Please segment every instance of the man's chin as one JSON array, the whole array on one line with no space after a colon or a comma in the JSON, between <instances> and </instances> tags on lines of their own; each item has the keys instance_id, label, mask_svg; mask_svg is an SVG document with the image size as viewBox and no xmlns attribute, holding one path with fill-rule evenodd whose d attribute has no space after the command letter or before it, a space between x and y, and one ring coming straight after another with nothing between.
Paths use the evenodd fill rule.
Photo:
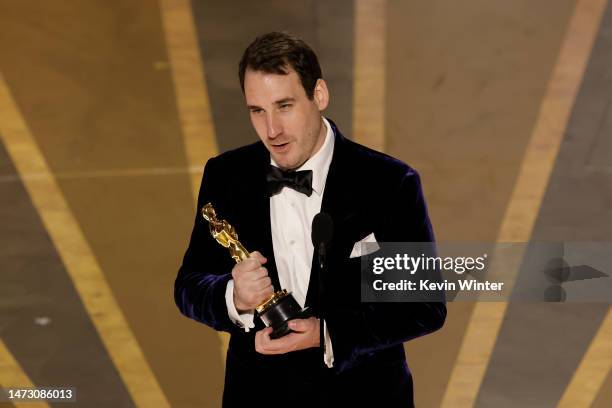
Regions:
<instances>
[{"instance_id":1,"label":"man's chin","mask_svg":"<svg viewBox=\"0 0 612 408\"><path fill-rule=\"evenodd\" d=\"M293 170L299 167L300 165L295 160L291 160L284 156L277 157L279 156L272 155L273 158L277 166L281 169L285 171L289 170Z\"/></svg>"}]
</instances>

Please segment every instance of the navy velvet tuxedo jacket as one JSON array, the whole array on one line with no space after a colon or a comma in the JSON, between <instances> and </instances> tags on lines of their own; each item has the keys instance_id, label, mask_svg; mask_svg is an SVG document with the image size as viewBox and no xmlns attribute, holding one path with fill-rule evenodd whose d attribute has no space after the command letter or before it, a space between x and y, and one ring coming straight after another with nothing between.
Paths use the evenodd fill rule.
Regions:
<instances>
[{"instance_id":1,"label":"navy velvet tuxedo jacket","mask_svg":"<svg viewBox=\"0 0 612 408\"><path fill-rule=\"evenodd\" d=\"M254 333L264 327L256 317L256 329L246 333L229 319L225 299L225 292L234 262L227 251L211 237L208 225L198 210L210 201L220 217L234 226L244 247L250 251L259 250L268 260L266 266L276 291L281 289L275 264L271 233L269 198L266 194L266 174L270 164L270 156L263 143L259 142L224 153L208 161L205 168L191 240L175 283L175 302L184 315L213 328L231 333L226 365L224 406L270 406L274 402L289 402L288 406L334 406L348 403L358 407L370 404L383 407L412 406L412 380L405 361L403 342L437 330L444 324L447 309L443 303L361 303L360 298L360 258L349 258L354 244L373 232L378 242L430 242L434 238L417 172L398 160L355 143L342 136L331 120L335 139L334 152L324 191L321 211L330 214L334 223L334 234L327 255L328 268L319 283L318 261L313 263L306 301L317 317L324 313L332 344L335 365L330 369L323 365L323 348L314 348L276 356L265 356L255 352ZM319 299L318 285L323 286L323 299ZM314 261L319 256L315 248Z\"/></svg>"}]
</instances>

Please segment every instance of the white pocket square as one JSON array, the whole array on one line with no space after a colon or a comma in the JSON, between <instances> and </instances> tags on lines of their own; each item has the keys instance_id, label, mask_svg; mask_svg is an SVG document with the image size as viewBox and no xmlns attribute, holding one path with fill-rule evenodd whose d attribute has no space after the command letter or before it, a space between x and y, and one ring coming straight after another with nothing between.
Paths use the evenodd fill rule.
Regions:
<instances>
[{"instance_id":1,"label":"white pocket square","mask_svg":"<svg viewBox=\"0 0 612 408\"><path fill-rule=\"evenodd\" d=\"M380 248L375 237L374 233L370 233L369 235L354 244L350 257L351 258L359 257L364 256L377 251ZM368 243L370 245L364 245Z\"/></svg>"}]
</instances>

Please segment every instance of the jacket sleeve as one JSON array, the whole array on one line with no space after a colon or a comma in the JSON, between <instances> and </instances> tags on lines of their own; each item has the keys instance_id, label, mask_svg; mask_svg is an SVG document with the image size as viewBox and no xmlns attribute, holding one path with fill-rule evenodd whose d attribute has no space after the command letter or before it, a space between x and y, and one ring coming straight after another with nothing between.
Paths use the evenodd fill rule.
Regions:
<instances>
[{"instance_id":1,"label":"jacket sleeve","mask_svg":"<svg viewBox=\"0 0 612 408\"><path fill-rule=\"evenodd\" d=\"M225 293L228 282L231 278L231 271L234 264L226 249L219 245L210 234L208 224L200 214L200 210L207 202L212 202L217 210L220 197L217 192L222 184L222 173L215 171L215 158L208 161L205 167L202 182L199 193L194 225L189 245L185 254L174 285L174 294L175 302L181 313L190 318L207 325L216 330L232 332L239 329L230 319L228 314L225 297Z\"/></svg>"},{"instance_id":2,"label":"jacket sleeve","mask_svg":"<svg viewBox=\"0 0 612 408\"><path fill-rule=\"evenodd\" d=\"M348 305L332 308L326 313L334 355L334 366L340 371L350 368L364 356L433 332L441 328L446 318L446 307L444 302L400 303L353 303ZM386 213L381 233L376 235L381 242L434 242L433 230L430 223L418 173L410 168L399 184L396 194L390 197L391 209Z\"/></svg>"}]
</instances>

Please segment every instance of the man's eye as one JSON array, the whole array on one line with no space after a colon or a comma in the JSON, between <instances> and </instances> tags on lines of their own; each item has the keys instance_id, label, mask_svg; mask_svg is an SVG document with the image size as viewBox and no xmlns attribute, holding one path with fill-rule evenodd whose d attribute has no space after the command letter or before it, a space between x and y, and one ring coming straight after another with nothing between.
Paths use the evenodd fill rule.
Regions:
<instances>
[{"instance_id":1,"label":"man's eye","mask_svg":"<svg viewBox=\"0 0 612 408\"><path fill-rule=\"evenodd\" d=\"M289 104L282 104L281 106L280 104L280 109L282 110L286 110L290 108L293 105Z\"/></svg>"},{"instance_id":2,"label":"man's eye","mask_svg":"<svg viewBox=\"0 0 612 408\"><path fill-rule=\"evenodd\" d=\"M262 112L264 110L260 109L251 109L251 113L254 114L258 114Z\"/></svg>"}]
</instances>

